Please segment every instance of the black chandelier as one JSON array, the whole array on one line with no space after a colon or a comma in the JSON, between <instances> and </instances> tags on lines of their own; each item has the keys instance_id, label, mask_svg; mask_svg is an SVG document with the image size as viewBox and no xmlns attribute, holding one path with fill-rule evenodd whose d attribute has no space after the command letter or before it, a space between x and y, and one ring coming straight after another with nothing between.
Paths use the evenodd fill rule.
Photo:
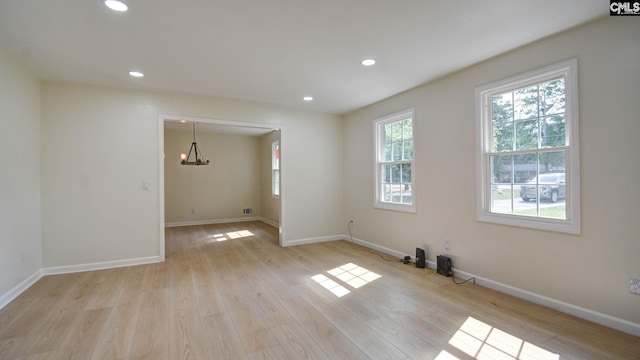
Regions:
<instances>
[{"instance_id":1,"label":"black chandelier","mask_svg":"<svg viewBox=\"0 0 640 360\"><path fill-rule=\"evenodd\" d=\"M195 123L193 123L193 141L189 150L188 155L184 154L185 153L181 154L181 165L209 165L209 160L203 159L202 154L198 147L195 136ZM189 161L192 153L194 153L195 157L194 161Z\"/></svg>"}]
</instances>

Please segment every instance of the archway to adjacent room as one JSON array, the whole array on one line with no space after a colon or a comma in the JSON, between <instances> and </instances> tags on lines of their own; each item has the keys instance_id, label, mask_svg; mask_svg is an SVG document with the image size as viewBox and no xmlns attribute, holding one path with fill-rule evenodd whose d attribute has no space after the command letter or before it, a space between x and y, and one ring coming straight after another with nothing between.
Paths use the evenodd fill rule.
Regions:
<instances>
[{"instance_id":1,"label":"archway to adjacent room","mask_svg":"<svg viewBox=\"0 0 640 360\"><path fill-rule=\"evenodd\" d=\"M175 199L175 190L168 194L166 184L166 176L171 174L175 169L165 167L170 165L169 159L175 158L176 165L180 162L180 154L188 152L191 141L193 123L196 127L196 140L203 153L213 161L203 169L201 174L224 171L225 167L221 168L220 159L214 160L218 153L213 156L207 153L206 145L203 141L215 138L226 141L233 138L232 142L255 141L250 139L256 139L260 145L260 158L271 156L272 143L276 142L279 146L282 142L283 132L281 127L276 125L211 119L172 115L161 115L159 122L159 199L161 235L160 246L162 259L165 257L165 226L177 226L195 224L206 224L207 220L190 221L185 217L176 217L175 212L167 205L167 195L171 196ZM283 199L286 194L285 187L286 183L280 174L284 171L279 170L280 192L276 197L277 201L269 202L269 210L272 216L262 217L265 211L261 208L257 215L264 221L278 227L279 239L279 244L282 245L284 234L284 222ZM242 202L234 205L234 210L241 212L237 218L255 218L243 212L246 210L256 211L249 206L245 208ZM190 212L195 213L200 210L194 206L182 204L185 209L180 209L181 213ZM181 145L179 153L175 153L175 140L166 137L179 136ZM261 189L274 189L269 176L269 184L265 184L266 179L261 180ZM280 162L283 156L278 146L277 156L279 165L284 167L284 162ZM165 154L168 146L173 147L170 154ZM267 145L270 153L265 155ZM222 217L226 219L233 215L227 215ZM194 165L191 170L199 170ZM235 184L230 186L235 189Z\"/></svg>"}]
</instances>

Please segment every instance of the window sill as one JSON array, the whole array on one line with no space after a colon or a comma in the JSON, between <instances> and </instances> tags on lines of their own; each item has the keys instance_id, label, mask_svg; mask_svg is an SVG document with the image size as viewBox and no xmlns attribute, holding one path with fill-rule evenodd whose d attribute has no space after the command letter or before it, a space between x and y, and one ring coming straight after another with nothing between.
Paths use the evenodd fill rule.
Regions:
<instances>
[{"instance_id":1,"label":"window sill","mask_svg":"<svg viewBox=\"0 0 640 360\"><path fill-rule=\"evenodd\" d=\"M405 205L389 203L384 203L378 202L374 204L374 208L377 209L389 210L394 211L410 213L417 213L415 205Z\"/></svg>"},{"instance_id":2,"label":"window sill","mask_svg":"<svg viewBox=\"0 0 640 360\"><path fill-rule=\"evenodd\" d=\"M483 222L527 228L534 229L574 234L578 235L581 234L581 228L579 223L567 220L521 216L504 214L488 213L478 213L477 220Z\"/></svg>"}]
</instances>

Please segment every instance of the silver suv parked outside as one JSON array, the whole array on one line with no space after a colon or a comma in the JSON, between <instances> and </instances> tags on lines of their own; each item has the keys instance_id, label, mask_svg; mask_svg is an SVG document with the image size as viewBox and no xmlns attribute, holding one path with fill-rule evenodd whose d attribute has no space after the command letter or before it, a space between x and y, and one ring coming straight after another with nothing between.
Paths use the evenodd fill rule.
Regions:
<instances>
[{"instance_id":1,"label":"silver suv parked outside","mask_svg":"<svg viewBox=\"0 0 640 360\"><path fill-rule=\"evenodd\" d=\"M528 185L522 185L520 191L520 195L523 201L527 201L531 199L536 199L537 193L536 184L540 185L539 186L540 200L549 200L552 202L556 202L561 198L565 198L566 185L565 180L565 173L549 173L545 174L539 174L539 182L535 177L526 184Z\"/></svg>"}]
</instances>

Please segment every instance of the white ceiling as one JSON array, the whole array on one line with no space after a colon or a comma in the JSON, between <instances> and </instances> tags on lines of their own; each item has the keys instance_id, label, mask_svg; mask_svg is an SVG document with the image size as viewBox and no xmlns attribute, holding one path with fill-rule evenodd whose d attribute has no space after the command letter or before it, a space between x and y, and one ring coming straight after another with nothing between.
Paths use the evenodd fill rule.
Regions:
<instances>
[{"instance_id":1,"label":"white ceiling","mask_svg":"<svg viewBox=\"0 0 640 360\"><path fill-rule=\"evenodd\" d=\"M8 51L28 66L42 79L48 80L158 91L170 91L268 103L302 110L344 114L520 46L608 14L608 2L601 0L332 0L128 0L129 12L117 13L105 7L100 0L0 0L0 49ZM374 57L379 62L373 67L363 67L359 62L366 57ZM129 69L145 72L145 78L133 78L128 75ZM312 103L301 100L304 95L314 96Z\"/></svg>"}]
</instances>

